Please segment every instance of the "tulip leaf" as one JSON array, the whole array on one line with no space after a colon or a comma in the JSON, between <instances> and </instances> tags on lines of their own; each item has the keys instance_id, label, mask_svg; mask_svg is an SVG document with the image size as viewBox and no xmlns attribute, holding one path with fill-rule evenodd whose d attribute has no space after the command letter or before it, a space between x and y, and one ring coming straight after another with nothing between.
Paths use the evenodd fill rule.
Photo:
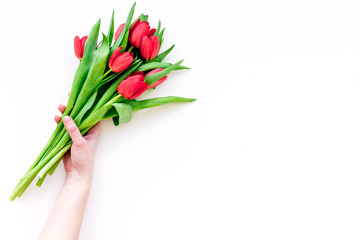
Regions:
<instances>
[{"instance_id":1,"label":"tulip leaf","mask_svg":"<svg viewBox=\"0 0 360 240\"><path fill-rule=\"evenodd\" d=\"M96 99L97 95L97 91L95 91L87 101L79 113L74 120L74 121L76 124L80 124L80 121L81 123L83 117L86 113L93 105Z\"/></svg>"},{"instance_id":2,"label":"tulip leaf","mask_svg":"<svg viewBox=\"0 0 360 240\"><path fill-rule=\"evenodd\" d=\"M132 114L133 110L131 106L131 105L123 103L117 103L113 104L114 108L116 111L117 115L113 117L113 121L115 126L117 126L120 124L122 124L130 121L132 117ZM109 112L109 116L111 113L112 112ZM106 114L105 117L107 117Z\"/></svg>"},{"instance_id":3,"label":"tulip leaf","mask_svg":"<svg viewBox=\"0 0 360 240\"><path fill-rule=\"evenodd\" d=\"M140 19L141 15L135 19L132 23L130 27L130 28Z\"/></svg>"},{"instance_id":4,"label":"tulip leaf","mask_svg":"<svg viewBox=\"0 0 360 240\"><path fill-rule=\"evenodd\" d=\"M147 23L148 19L148 15L141 14L139 18L141 22L146 21Z\"/></svg>"},{"instance_id":5,"label":"tulip leaf","mask_svg":"<svg viewBox=\"0 0 360 240\"><path fill-rule=\"evenodd\" d=\"M98 20L98 21L93 27L87 39L85 44L83 57L81 61L75 74L67 106L63 115L64 116L69 114L72 109L74 105L78 95L81 90L86 79L91 65L92 57L94 51L95 51L97 43L98 36L100 28L100 20ZM57 126L61 126L61 122L60 124Z\"/></svg>"},{"instance_id":6,"label":"tulip leaf","mask_svg":"<svg viewBox=\"0 0 360 240\"><path fill-rule=\"evenodd\" d=\"M185 60L182 60L178 62L177 63L170 66L161 71L150 75L145 77L144 80L147 83L151 86L152 85L160 79L164 77L170 73L170 72L174 70L178 67L180 66L180 64Z\"/></svg>"},{"instance_id":7,"label":"tulip leaf","mask_svg":"<svg viewBox=\"0 0 360 240\"><path fill-rule=\"evenodd\" d=\"M70 116L74 118L79 112L90 96L97 87L101 82L105 69L107 65L107 61L109 52L109 42L106 36L103 33L103 41L100 47L94 52L93 61L92 61L88 76L80 93L78 97L75 105L72 111Z\"/></svg>"},{"instance_id":8,"label":"tulip leaf","mask_svg":"<svg viewBox=\"0 0 360 240\"><path fill-rule=\"evenodd\" d=\"M134 99L132 100L127 100L123 102L126 103L130 105L133 110L134 111L138 111L143 109L150 108L162 105L169 103L177 103L192 102L196 101L196 99L190 98L186 98L174 96L167 96L169 97L164 97L154 98L143 100L138 101Z\"/></svg>"},{"instance_id":9,"label":"tulip leaf","mask_svg":"<svg viewBox=\"0 0 360 240\"><path fill-rule=\"evenodd\" d=\"M164 58L172 51L175 46L176 45L172 45L171 47L157 56L153 59L148 62L159 62L163 61Z\"/></svg>"},{"instance_id":10,"label":"tulip leaf","mask_svg":"<svg viewBox=\"0 0 360 240\"><path fill-rule=\"evenodd\" d=\"M161 68L166 68L172 65L171 63L161 62L149 62L147 63L142 65L136 70L139 71L146 71ZM189 68L185 66L180 65L174 70L178 70L189 69Z\"/></svg>"},{"instance_id":11,"label":"tulip leaf","mask_svg":"<svg viewBox=\"0 0 360 240\"><path fill-rule=\"evenodd\" d=\"M129 34L129 30L127 30L125 34L124 38L120 46L122 47L121 51L119 52L121 53L125 52L128 42Z\"/></svg>"},{"instance_id":12,"label":"tulip leaf","mask_svg":"<svg viewBox=\"0 0 360 240\"><path fill-rule=\"evenodd\" d=\"M161 21L159 20L158 26L154 34L154 36L158 36L159 33L161 28Z\"/></svg>"},{"instance_id":13,"label":"tulip leaf","mask_svg":"<svg viewBox=\"0 0 360 240\"><path fill-rule=\"evenodd\" d=\"M159 34L158 36L160 44L160 48L164 39L163 37L165 29L166 28L162 29L162 30Z\"/></svg>"},{"instance_id":14,"label":"tulip leaf","mask_svg":"<svg viewBox=\"0 0 360 240\"><path fill-rule=\"evenodd\" d=\"M110 51L109 57L118 47L119 47L122 42L126 32L130 29L131 22L134 12L136 4L137 3L134 3L129 13L124 27L123 30L117 40L112 47Z\"/></svg>"},{"instance_id":15,"label":"tulip leaf","mask_svg":"<svg viewBox=\"0 0 360 240\"><path fill-rule=\"evenodd\" d=\"M111 46L114 34L114 11L113 11L110 23L107 37L109 41L109 45Z\"/></svg>"}]
</instances>

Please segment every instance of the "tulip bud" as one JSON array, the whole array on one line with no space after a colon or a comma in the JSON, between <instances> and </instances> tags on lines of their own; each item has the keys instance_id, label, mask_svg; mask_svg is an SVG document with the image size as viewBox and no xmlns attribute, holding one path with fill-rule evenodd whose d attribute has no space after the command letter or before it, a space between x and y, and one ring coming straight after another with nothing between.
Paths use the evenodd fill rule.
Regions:
<instances>
[{"instance_id":1,"label":"tulip bud","mask_svg":"<svg viewBox=\"0 0 360 240\"><path fill-rule=\"evenodd\" d=\"M80 39L79 36L76 36L74 40L74 49L76 57L80 60L81 60L83 56L85 43L88 37L86 36L85 36Z\"/></svg>"},{"instance_id":2,"label":"tulip bud","mask_svg":"<svg viewBox=\"0 0 360 240\"><path fill-rule=\"evenodd\" d=\"M124 70L131 64L133 60L133 54L128 52L120 53L121 49L121 47L118 47L113 53L109 59L108 65L112 71L118 73Z\"/></svg>"},{"instance_id":3,"label":"tulip bud","mask_svg":"<svg viewBox=\"0 0 360 240\"><path fill-rule=\"evenodd\" d=\"M136 98L141 95L144 91L148 89L149 84L145 82L144 81L144 77L140 74L135 74L137 75L130 76L124 80L120 82L120 83L117 89L118 93L127 99L132 99Z\"/></svg>"},{"instance_id":4,"label":"tulip bud","mask_svg":"<svg viewBox=\"0 0 360 240\"><path fill-rule=\"evenodd\" d=\"M149 23L145 21L141 22L138 20L133 26L130 30L129 43L135 47L136 48L140 48L141 42L143 37L145 36L149 36L150 32L150 28Z\"/></svg>"},{"instance_id":5,"label":"tulip bud","mask_svg":"<svg viewBox=\"0 0 360 240\"><path fill-rule=\"evenodd\" d=\"M160 45L158 36L152 36L148 37L146 36L142 38L140 53L144 59L148 60L152 59L156 57L159 51Z\"/></svg>"},{"instance_id":6,"label":"tulip bud","mask_svg":"<svg viewBox=\"0 0 360 240\"><path fill-rule=\"evenodd\" d=\"M118 38L123 30L123 29L125 25L125 23L124 23L122 24L121 24L115 33L115 37L114 35L115 39L116 42Z\"/></svg>"},{"instance_id":7,"label":"tulip bud","mask_svg":"<svg viewBox=\"0 0 360 240\"><path fill-rule=\"evenodd\" d=\"M167 76L164 77L160 79L150 86L147 88L151 89L149 88L154 88L161 84L162 83L167 79ZM161 71L165 69L162 68L157 68L159 69L155 69L146 74L145 77L147 76Z\"/></svg>"}]
</instances>

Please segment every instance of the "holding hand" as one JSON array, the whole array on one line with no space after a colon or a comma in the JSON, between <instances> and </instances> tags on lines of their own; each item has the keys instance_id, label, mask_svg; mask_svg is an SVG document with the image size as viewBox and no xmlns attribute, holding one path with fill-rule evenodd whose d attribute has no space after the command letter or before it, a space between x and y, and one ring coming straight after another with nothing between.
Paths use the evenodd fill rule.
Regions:
<instances>
[{"instance_id":1,"label":"holding hand","mask_svg":"<svg viewBox=\"0 0 360 240\"><path fill-rule=\"evenodd\" d=\"M71 117L65 116L63 120L64 125L71 138L73 143L70 151L66 153L63 159L64 166L67 176L67 178L72 177L87 179L91 180L92 178L94 162L94 158L96 147L98 140L100 127L100 123L96 124L93 128L89 130L85 136L82 136L77 126ZM65 106L60 104L58 108L62 114L65 110ZM61 116L55 116L55 120L58 124L61 119Z\"/></svg>"}]
</instances>

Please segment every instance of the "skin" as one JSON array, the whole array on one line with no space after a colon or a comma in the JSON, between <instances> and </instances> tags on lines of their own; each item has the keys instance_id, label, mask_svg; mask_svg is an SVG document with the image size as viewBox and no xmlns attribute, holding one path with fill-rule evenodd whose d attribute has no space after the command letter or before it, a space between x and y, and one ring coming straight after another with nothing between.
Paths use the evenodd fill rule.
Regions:
<instances>
[{"instance_id":1,"label":"skin","mask_svg":"<svg viewBox=\"0 0 360 240\"><path fill-rule=\"evenodd\" d=\"M74 122L70 117L66 116L63 120L64 125L72 140L73 144L69 152L66 153L63 159L64 168L66 172L66 176L64 184L59 194L52 210L38 239L41 240L65 240L74 240L78 239L83 218L92 182L95 151L99 135L100 124L96 124L85 136L82 136L78 128ZM63 113L65 109L65 105L59 105L58 110ZM61 120L60 116L55 116L55 120L57 123Z\"/></svg>"}]
</instances>

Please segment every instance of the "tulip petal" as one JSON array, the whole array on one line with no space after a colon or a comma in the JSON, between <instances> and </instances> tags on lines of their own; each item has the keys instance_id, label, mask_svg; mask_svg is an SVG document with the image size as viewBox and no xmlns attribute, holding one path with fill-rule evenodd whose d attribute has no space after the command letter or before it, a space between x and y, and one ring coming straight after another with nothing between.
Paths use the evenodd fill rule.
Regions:
<instances>
[{"instance_id":1,"label":"tulip petal","mask_svg":"<svg viewBox=\"0 0 360 240\"><path fill-rule=\"evenodd\" d=\"M160 45L158 36L151 36L150 39L152 47L152 50L150 58L151 59L155 58L157 55L158 54Z\"/></svg>"},{"instance_id":2,"label":"tulip petal","mask_svg":"<svg viewBox=\"0 0 360 240\"><path fill-rule=\"evenodd\" d=\"M140 52L142 56L144 59L149 60L151 56L152 50L153 49L150 39L146 36L144 36L141 43L141 47Z\"/></svg>"},{"instance_id":3,"label":"tulip petal","mask_svg":"<svg viewBox=\"0 0 360 240\"><path fill-rule=\"evenodd\" d=\"M153 27L150 31L149 36L153 36L156 31L155 27L154 29Z\"/></svg>"},{"instance_id":4,"label":"tulip petal","mask_svg":"<svg viewBox=\"0 0 360 240\"><path fill-rule=\"evenodd\" d=\"M74 39L74 50L75 54L78 59L81 59L82 55L81 46L80 39L77 35Z\"/></svg>"},{"instance_id":5,"label":"tulip petal","mask_svg":"<svg viewBox=\"0 0 360 240\"><path fill-rule=\"evenodd\" d=\"M135 23L131 26L129 31L130 33L131 35L132 33L137 26L139 25L140 21L140 19L137 19Z\"/></svg>"},{"instance_id":6,"label":"tulip petal","mask_svg":"<svg viewBox=\"0 0 360 240\"><path fill-rule=\"evenodd\" d=\"M108 64L109 67L112 68L114 59L118 57L120 53L121 49L121 47L118 48L114 51L109 59Z\"/></svg>"},{"instance_id":7,"label":"tulip petal","mask_svg":"<svg viewBox=\"0 0 360 240\"><path fill-rule=\"evenodd\" d=\"M115 34L115 40L116 42L118 38L123 30L125 26L125 23L124 23L120 25Z\"/></svg>"},{"instance_id":8,"label":"tulip petal","mask_svg":"<svg viewBox=\"0 0 360 240\"><path fill-rule=\"evenodd\" d=\"M128 52L123 52L125 53L120 53L112 62L112 63L111 67L112 71L117 73L122 71L126 69L131 64L133 60L133 56L132 54Z\"/></svg>"}]
</instances>

